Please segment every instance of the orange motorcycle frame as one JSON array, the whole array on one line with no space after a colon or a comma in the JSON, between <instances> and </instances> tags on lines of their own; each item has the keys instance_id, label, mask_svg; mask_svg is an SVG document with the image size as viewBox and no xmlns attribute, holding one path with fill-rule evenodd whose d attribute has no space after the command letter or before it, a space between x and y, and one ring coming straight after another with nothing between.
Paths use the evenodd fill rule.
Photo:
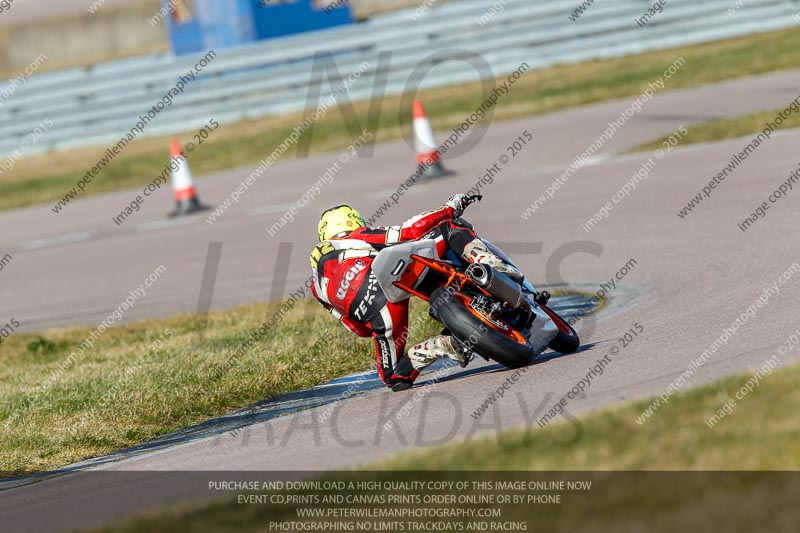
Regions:
<instances>
[{"instance_id":1,"label":"orange motorcycle frame","mask_svg":"<svg viewBox=\"0 0 800 533\"><path fill-rule=\"evenodd\" d=\"M425 273L427 268L447 279L441 286L446 287L454 286L460 292L467 284L473 290L492 298L492 294L478 286L469 276L460 272L447 263L413 254L409 257L413 260L405 269L399 280L392 283L397 287L430 303L430 296L412 288ZM497 318L492 318L480 311L471 309L469 298L457 293L455 297L474 315L488 326L521 344L525 344L526 340L520 333L504 320Z\"/></svg>"},{"instance_id":2,"label":"orange motorcycle frame","mask_svg":"<svg viewBox=\"0 0 800 533\"><path fill-rule=\"evenodd\" d=\"M427 269L442 275L447 279L442 285L446 287L453 285L460 291L466 285L483 294L491 297L491 294L482 288L475 284L471 278L465 274L460 272L447 263L433 259L426 258L415 254L410 255L412 261L406 268L398 281L392 283L397 287L428 302L430 301L430 296L412 288L423 275Z\"/></svg>"}]
</instances>

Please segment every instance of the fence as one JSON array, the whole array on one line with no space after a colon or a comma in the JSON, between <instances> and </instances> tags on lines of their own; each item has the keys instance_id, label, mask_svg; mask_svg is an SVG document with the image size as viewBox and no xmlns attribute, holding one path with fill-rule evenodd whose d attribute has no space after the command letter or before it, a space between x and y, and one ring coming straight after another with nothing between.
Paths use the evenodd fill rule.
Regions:
<instances>
[{"instance_id":1,"label":"fence","mask_svg":"<svg viewBox=\"0 0 800 533\"><path fill-rule=\"evenodd\" d=\"M637 0L593 3L575 22L567 17L581 4L581 0L499 0L494 4L481 0L465 0L440 4L429 2L426 9L396 11L356 25L301 34L218 51L212 63L145 129L144 136L174 134L201 128L211 116L223 124L305 109L308 88L322 85L321 98L330 93L327 79L311 68L319 51L332 54L317 59L335 67L345 77L366 60L370 66L348 92L351 101L370 99L376 74L386 76L386 94L398 94L410 89L438 87L507 74L526 61L532 69L674 47L795 26L794 14L800 9L797 0L747 0L733 16L726 13L735 0L668 0L666 7L643 28L635 22L653 3ZM44 137L22 154L115 142L136 122L138 116L148 111L200 58L158 54L34 75L0 104L0 154L12 154L46 115L55 124ZM492 69L480 73L462 60L469 54L479 54ZM423 79L411 79L412 73L424 62L437 64ZM380 52L392 52L386 71L377 73ZM0 93L10 82L0 80Z\"/></svg>"}]
</instances>

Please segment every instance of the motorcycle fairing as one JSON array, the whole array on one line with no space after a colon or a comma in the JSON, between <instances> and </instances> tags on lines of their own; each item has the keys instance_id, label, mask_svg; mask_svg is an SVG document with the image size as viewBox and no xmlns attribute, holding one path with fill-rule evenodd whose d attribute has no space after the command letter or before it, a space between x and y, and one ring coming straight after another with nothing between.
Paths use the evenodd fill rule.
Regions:
<instances>
[{"instance_id":1,"label":"motorcycle fairing","mask_svg":"<svg viewBox=\"0 0 800 533\"><path fill-rule=\"evenodd\" d=\"M377 255L372 264L372 269L388 300L393 303L397 303L409 299L411 294L395 286L394 282L399 281L405 270L412 262L411 255L416 255L430 259L434 259L438 257L435 241L431 239L416 240L391 246L384 249ZM424 278L424 274L419 277L418 283Z\"/></svg>"}]
</instances>

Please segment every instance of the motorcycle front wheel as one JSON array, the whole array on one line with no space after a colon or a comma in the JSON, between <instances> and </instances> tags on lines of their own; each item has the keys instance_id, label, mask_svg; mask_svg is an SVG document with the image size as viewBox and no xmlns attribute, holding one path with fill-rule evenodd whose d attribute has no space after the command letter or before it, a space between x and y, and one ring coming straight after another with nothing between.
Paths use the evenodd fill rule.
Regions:
<instances>
[{"instance_id":1,"label":"motorcycle front wheel","mask_svg":"<svg viewBox=\"0 0 800 533\"><path fill-rule=\"evenodd\" d=\"M575 352L580 346L580 339L574 328L555 312L551 310L545 305L540 304L540 308L547 314L558 328L558 334L549 342L548 347L554 351L563 354L569 354Z\"/></svg>"}]
</instances>

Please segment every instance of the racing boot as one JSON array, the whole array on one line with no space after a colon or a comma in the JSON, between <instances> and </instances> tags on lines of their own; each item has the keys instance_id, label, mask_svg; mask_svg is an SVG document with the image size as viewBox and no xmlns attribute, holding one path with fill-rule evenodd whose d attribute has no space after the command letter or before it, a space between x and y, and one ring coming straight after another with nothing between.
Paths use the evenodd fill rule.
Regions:
<instances>
[{"instance_id":1,"label":"racing boot","mask_svg":"<svg viewBox=\"0 0 800 533\"><path fill-rule=\"evenodd\" d=\"M516 268L506 262L488 249L484 242L477 238L465 245L463 255L466 260L471 263L476 263L485 264L492 267L496 271L505 275L513 281L517 283L522 284L525 278L523 274Z\"/></svg>"},{"instance_id":2,"label":"racing boot","mask_svg":"<svg viewBox=\"0 0 800 533\"><path fill-rule=\"evenodd\" d=\"M408 355L415 370L421 370L433 363L437 358L446 357L459 363L462 368L466 367L469 361L467 357L462 354L453 346L451 336L447 335L438 335L412 347L408 350Z\"/></svg>"}]
</instances>

